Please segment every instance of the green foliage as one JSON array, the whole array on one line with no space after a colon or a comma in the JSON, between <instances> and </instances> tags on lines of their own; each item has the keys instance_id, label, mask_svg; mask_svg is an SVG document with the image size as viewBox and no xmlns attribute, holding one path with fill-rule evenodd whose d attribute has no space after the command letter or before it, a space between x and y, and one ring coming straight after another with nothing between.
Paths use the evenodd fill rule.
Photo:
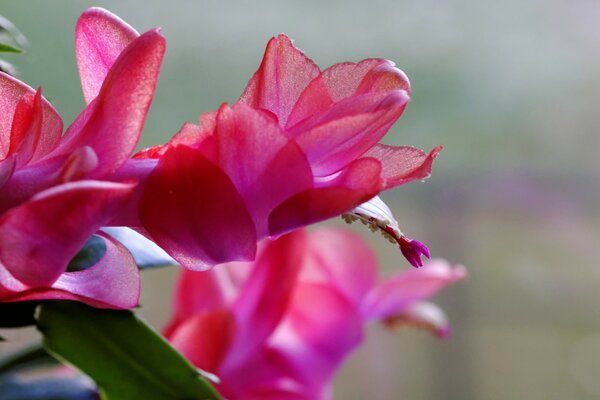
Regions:
<instances>
[{"instance_id":1,"label":"green foliage","mask_svg":"<svg viewBox=\"0 0 600 400\"><path fill-rule=\"evenodd\" d=\"M197 370L164 339L130 311L105 310L97 309L75 302L52 301L40 305L36 314L38 328L44 336L43 343L46 350L59 359L75 366L92 378L98 386L104 400L132 400L143 399L147 400L222 399Z\"/></svg>"}]
</instances>

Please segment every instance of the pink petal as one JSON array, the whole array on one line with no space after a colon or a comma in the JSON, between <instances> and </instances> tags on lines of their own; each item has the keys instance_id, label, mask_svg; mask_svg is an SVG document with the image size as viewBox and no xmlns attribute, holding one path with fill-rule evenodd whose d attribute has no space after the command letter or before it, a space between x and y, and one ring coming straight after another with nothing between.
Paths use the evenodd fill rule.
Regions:
<instances>
[{"instance_id":1,"label":"pink petal","mask_svg":"<svg viewBox=\"0 0 600 400\"><path fill-rule=\"evenodd\" d=\"M112 216L130 196L134 185L94 181L79 181L58 186L40 193L27 202L4 213L0 219L0 259L10 273L21 282L30 286L50 286L65 270L68 263L95 231L109 220Z\"/></svg>"},{"instance_id":2,"label":"pink petal","mask_svg":"<svg viewBox=\"0 0 600 400\"><path fill-rule=\"evenodd\" d=\"M228 352L231 341L236 333L235 319L228 309L217 309L199 314L187 319L172 332L168 337L169 341L191 362L197 367L212 373L217 373L222 360Z\"/></svg>"},{"instance_id":3,"label":"pink petal","mask_svg":"<svg viewBox=\"0 0 600 400\"><path fill-rule=\"evenodd\" d=\"M255 223L258 237L268 236L267 218L270 212L278 205L288 198L312 186L312 175L305 157L299 147L282 133L276 121L264 112L255 110L242 104L238 104L233 109L225 105L219 110L216 127L216 157L221 168L230 178L244 199Z\"/></svg>"},{"instance_id":4,"label":"pink petal","mask_svg":"<svg viewBox=\"0 0 600 400\"><path fill-rule=\"evenodd\" d=\"M308 242L306 246L301 276L302 282L318 283L331 285L349 301L358 306L367 292L375 285L377 277L377 260L375 254L361 237L349 231L332 228L324 228L307 235Z\"/></svg>"},{"instance_id":5,"label":"pink petal","mask_svg":"<svg viewBox=\"0 0 600 400\"><path fill-rule=\"evenodd\" d=\"M302 283L297 286L291 307L285 319L270 342L270 346L281 354L294 370L294 379L304 383L308 389L317 392L319 388L325 387L340 364L362 340L363 334L362 320L353 304L347 301L345 297L328 285L309 283Z\"/></svg>"},{"instance_id":6,"label":"pink petal","mask_svg":"<svg viewBox=\"0 0 600 400\"><path fill-rule=\"evenodd\" d=\"M399 118L408 100L405 92L398 91L382 98L379 94L361 96L337 103L319 118L313 118L297 125L288 132L289 136L294 138L306 154L312 167L313 173L317 176L325 176L336 172L364 153L382 139L395 121Z\"/></svg>"},{"instance_id":7,"label":"pink petal","mask_svg":"<svg viewBox=\"0 0 600 400\"><path fill-rule=\"evenodd\" d=\"M158 244L183 265L191 269L202 270L219 263L235 260L252 260L256 252L256 234L253 222L242 198L229 178L220 168L210 161L198 150L183 146L177 146L172 148L165 154L149 177L142 194L139 214L144 227L154 240Z\"/></svg>"},{"instance_id":8,"label":"pink petal","mask_svg":"<svg viewBox=\"0 0 600 400\"><path fill-rule=\"evenodd\" d=\"M304 119L311 117L323 112L334 103L356 96L369 93L390 93L394 91L403 91L406 95L410 94L410 85L408 79L404 73L395 67L391 61L380 59L367 59L357 63L348 62L336 64L325 70L307 86L300 96L291 113L285 128L289 129Z\"/></svg>"},{"instance_id":9,"label":"pink petal","mask_svg":"<svg viewBox=\"0 0 600 400\"><path fill-rule=\"evenodd\" d=\"M271 242L267 242L254 263L253 269L241 290L233 306L238 328L237 340L233 343L231 352L225 365L239 365L243 360L252 356L274 330L287 310L291 298L298 273L303 264L306 238L304 231L296 231Z\"/></svg>"},{"instance_id":10,"label":"pink petal","mask_svg":"<svg viewBox=\"0 0 600 400\"><path fill-rule=\"evenodd\" d=\"M428 154L417 148L406 146L397 147L388 145L378 144L366 152L363 156L377 159L381 162L382 168L383 190L389 189L417 179L425 179L430 177L433 161L442 149L441 146L436 147Z\"/></svg>"},{"instance_id":11,"label":"pink petal","mask_svg":"<svg viewBox=\"0 0 600 400\"><path fill-rule=\"evenodd\" d=\"M98 165L98 157L92 148L88 146L84 146L77 149L67 157L63 165L56 175L56 181L62 183L79 180L86 178Z\"/></svg>"},{"instance_id":12,"label":"pink petal","mask_svg":"<svg viewBox=\"0 0 600 400\"><path fill-rule=\"evenodd\" d=\"M373 197L380 191L380 181L379 176L381 169L379 162L374 159L364 158L353 162L340 173L317 183L317 187L302 192L290 198L275 209L269 216L269 230L271 235L277 235L299 227L307 225L340 215L350 210Z\"/></svg>"},{"instance_id":13,"label":"pink petal","mask_svg":"<svg viewBox=\"0 0 600 400\"><path fill-rule=\"evenodd\" d=\"M10 155L5 159L0 162L0 188L2 188L9 180L12 176L15 170L16 164L16 158L14 155Z\"/></svg>"},{"instance_id":14,"label":"pink petal","mask_svg":"<svg viewBox=\"0 0 600 400\"><path fill-rule=\"evenodd\" d=\"M447 286L465 278L467 274L463 266L452 267L447 261L438 259L427 262L423 268L407 270L382 282L371 291L365 299L363 306L363 314L366 319L382 319L391 318L403 313L412 303L429 298Z\"/></svg>"},{"instance_id":15,"label":"pink petal","mask_svg":"<svg viewBox=\"0 0 600 400\"><path fill-rule=\"evenodd\" d=\"M89 146L98 154L99 163L92 175L98 177L114 172L129 158L138 142L154 92L165 48L165 40L156 29L145 33L136 39L122 52L108 73L97 98L88 105L68 129L62 142L55 154L68 154L83 146Z\"/></svg>"},{"instance_id":16,"label":"pink petal","mask_svg":"<svg viewBox=\"0 0 600 400\"><path fill-rule=\"evenodd\" d=\"M103 304L108 305L112 308L121 308L125 309L134 307L138 304L140 292L140 281L139 270L132 255L121 243L107 235L98 232L99 236L103 238L106 245L106 253L95 265L82 271L74 272L64 272L54 284L52 288L64 290L80 297L89 299L87 303L99 307Z\"/></svg>"},{"instance_id":17,"label":"pink petal","mask_svg":"<svg viewBox=\"0 0 600 400\"><path fill-rule=\"evenodd\" d=\"M14 291L0 295L0 301L56 300L72 300L79 301L98 308L106 308L127 309L136 306L139 300L140 288L139 271L136 264L131 255L120 243L106 236L102 235L106 245L106 253L96 264L82 271L63 273L51 287L30 289L19 283L16 279L8 280L7 276L0 273L0 282ZM0 266L6 274L8 272Z\"/></svg>"},{"instance_id":18,"label":"pink petal","mask_svg":"<svg viewBox=\"0 0 600 400\"><path fill-rule=\"evenodd\" d=\"M184 123L178 132L164 145L158 145L144 149L134 155L134 159L140 159L159 158L167 152L172 147L179 145L185 145L193 148L197 148L207 139L214 139L214 135L216 124L216 119L218 111L201 114L199 118L201 123L199 126L188 122ZM214 151L210 154L214 157Z\"/></svg>"},{"instance_id":19,"label":"pink petal","mask_svg":"<svg viewBox=\"0 0 600 400\"><path fill-rule=\"evenodd\" d=\"M138 32L117 16L102 8L92 7L83 12L77 21L75 42L77 63L78 67L84 96L86 103L90 103L98 94L105 78L114 62L129 43L139 36Z\"/></svg>"},{"instance_id":20,"label":"pink petal","mask_svg":"<svg viewBox=\"0 0 600 400\"><path fill-rule=\"evenodd\" d=\"M239 101L254 108L261 108L269 111L277 116L280 126L284 127L291 111L299 96L312 79L319 75L320 70L317 65L293 45L291 40L286 35L280 35L271 39L267 45L262 63L249 82Z\"/></svg>"},{"instance_id":21,"label":"pink petal","mask_svg":"<svg viewBox=\"0 0 600 400\"><path fill-rule=\"evenodd\" d=\"M24 95L31 96L28 98L33 99L36 92L30 87L16 79L4 73L0 72L0 116L0 159L6 158L9 152L11 146L10 141L11 131L18 104ZM39 139L37 140L35 153L33 157L34 160L38 159L49 152L56 146L62 132L62 120L56 111L46 99L41 98L41 117L38 117L41 122L40 133Z\"/></svg>"},{"instance_id":22,"label":"pink petal","mask_svg":"<svg viewBox=\"0 0 600 400\"><path fill-rule=\"evenodd\" d=\"M218 268L214 268L209 271L191 271L183 268L178 279L174 297L174 315L173 319L165 329L165 335L169 336L182 322L195 315L201 314L211 310L230 306L233 298L237 297L240 284L236 275L243 270L249 270L251 264L240 262L231 262L231 263L219 265Z\"/></svg>"}]
</instances>

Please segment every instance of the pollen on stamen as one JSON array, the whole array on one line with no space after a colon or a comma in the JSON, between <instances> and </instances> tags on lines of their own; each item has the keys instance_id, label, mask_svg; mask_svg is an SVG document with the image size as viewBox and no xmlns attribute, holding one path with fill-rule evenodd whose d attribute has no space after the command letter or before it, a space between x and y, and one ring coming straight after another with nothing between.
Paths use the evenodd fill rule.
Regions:
<instances>
[{"instance_id":1,"label":"pollen on stamen","mask_svg":"<svg viewBox=\"0 0 600 400\"><path fill-rule=\"evenodd\" d=\"M430 258L430 253L428 248L422 243L418 241L410 239L403 235L398 229L394 229L389 221L379 219L355 212L356 213L342 215L342 217L348 224L358 220L364 225L366 225L371 232L377 232L381 233L383 237L391 243L398 245L403 255L412 266L416 268L420 268L424 265L421 257Z\"/></svg>"}]
</instances>

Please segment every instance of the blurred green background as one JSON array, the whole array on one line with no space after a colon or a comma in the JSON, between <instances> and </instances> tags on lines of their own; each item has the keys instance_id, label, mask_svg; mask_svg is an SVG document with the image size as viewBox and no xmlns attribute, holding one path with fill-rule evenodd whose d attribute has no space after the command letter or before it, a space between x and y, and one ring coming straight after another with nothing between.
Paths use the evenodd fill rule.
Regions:
<instances>
[{"instance_id":1,"label":"blurred green background","mask_svg":"<svg viewBox=\"0 0 600 400\"><path fill-rule=\"evenodd\" d=\"M20 78L34 87L40 85L67 122L71 122L83 106L73 49L73 31L78 14L93 4L112 10L140 31L161 25L169 45L159 85L142 140L143 147L163 142L186 120L195 121L199 113L215 109L222 101L234 102L259 64L268 38L283 31L323 68L336 62L374 57L389 58L408 74L413 86L412 103L385 139L386 143L414 145L428 150L441 143L445 148L435 164L433 176L425 183L413 183L385 194L406 233L428 244L434 255L468 266L470 279L435 298L453 321L454 337L443 343L419 331L390 332L373 325L363 348L351 357L336 379L336 398L349 400L438 399L600 399L600 268L596 265L600 254L600 192L599 188L600 2L595 0L417 1L177 1L0 1L0 13L13 21L33 44L27 56L6 57L20 69ZM141 313L158 328L167 320L175 269L145 272ZM383 269L390 272L409 267L394 247L356 226L377 247ZM32 331L20 330L7 334L11 346L32 340Z\"/></svg>"}]
</instances>

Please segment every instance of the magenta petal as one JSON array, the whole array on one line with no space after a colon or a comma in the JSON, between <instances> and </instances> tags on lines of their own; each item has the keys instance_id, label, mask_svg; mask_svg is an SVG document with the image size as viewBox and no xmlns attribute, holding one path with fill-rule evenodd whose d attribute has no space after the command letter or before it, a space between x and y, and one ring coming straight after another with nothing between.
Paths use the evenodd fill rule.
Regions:
<instances>
[{"instance_id":1,"label":"magenta petal","mask_svg":"<svg viewBox=\"0 0 600 400\"><path fill-rule=\"evenodd\" d=\"M174 318L165 329L165 335L169 336L182 322L191 317L215 309L229 307L233 297L237 295L240 284L244 279L238 279L239 273L243 274L249 270L250 264L242 262L232 262L218 266L208 271L193 271L186 269L182 270L178 279L174 297Z\"/></svg>"},{"instance_id":2,"label":"magenta petal","mask_svg":"<svg viewBox=\"0 0 600 400\"><path fill-rule=\"evenodd\" d=\"M14 155L10 155L5 159L0 162L0 188L4 186L12 176L15 170L16 164L16 158Z\"/></svg>"},{"instance_id":3,"label":"magenta petal","mask_svg":"<svg viewBox=\"0 0 600 400\"><path fill-rule=\"evenodd\" d=\"M323 176L335 173L360 156L377 143L387 132L391 126L400 116L408 98L403 92L398 92L381 99L376 95L339 103L332 107L329 112L312 127L306 126L303 122L289 131L290 137L294 137L307 156L311 164L313 172L316 176ZM354 114L357 109L363 113ZM360 107L360 103L364 105L364 110ZM306 124L313 124L308 120Z\"/></svg>"},{"instance_id":4,"label":"magenta petal","mask_svg":"<svg viewBox=\"0 0 600 400\"><path fill-rule=\"evenodd\" d=\"M380 181L379 177L381 166L377 160L364 158L353 162L340 173L331 178L327 178L322 181L318 182L318 187L304 191L290 198L275 209L269 216L269 230L271 235L277 235L293 229L340 215L365 202L376 195L380 190Z\"/></svg>"},{"instance_id":5,"label":"magenta petal","mask_svg":"<svg viewBox=\"0 0 600 400\"><path fill-rule=\"evenodd\" d=\"M292 44L291 40L286 35L280 35L271 39L267 45L262 63L249 82L239 101L254 108L261 108L269 111L277 116L280 126L285 127L288 116L301 93L313 78L319 75L320 71L317 65Z\"/></svg>"},{"instance_id":6,"label":"magenta petal","mask_svg":"<svg viewBox=\"0 0 600 400\"><path fill-rule=\"evenodd\" d=\"M138 32L117 16L102 8L93 7L83 12L79 18L76 27L76 38L75 42L77 62L84 96L86 103L90 103L98 94L105 78L112 65L129 43L139 36Z\"/></svg>"},{"instance_id":7,"label":"magenta petal","mask_svg":"<svg viewBox=\"0 0 600 400\"><path fill-rule=\"evenodd\" d=\"M74 272L66 272L59 277L52 287L56 289L60 289L86 299L85 303L100 307L119 308L126 309L134 307L138 304L140 292L140 281L139 270L133 257L125 247L116 240L107 235L97 233L103 238L106 245L106 253L95 265L82 271Z\"/></svg>"},{"instance_id":8,"label":"magenta petal","mask_svg":"<svg viewBox=\"0 0 600 400\"><path fill-rule=\"evenodd\" d=\"M436 147L428 154L417 148L406 146L400 146L400 147L378 144L366 152L363 156L379 159L382 165L382 175L384 190L398 186L417 179L425 179L430 177L433 161L442 149L441 146Z\"/></svg>"},{"instance_id":9,"label":"magenta petal","mask_svg":"<svg viewBox=\"0 0 600 400\"><path fill-rule=\"evenodd\" d=\"M58 186L39 193L29 201L4 213L0 219L0 259L10 273L21 282L30 286L50 286L65 270L68 263L84 244L89 237L101 226L107 222L129 197L133 190L134 185L94 181L79 181Z\"/></svg>"},{"instance_id":10,"label":"magenta petal","mask_svg":"<svg viewBox=\"0 0 600 400\"><path fill-rule=\"evenodd\" d=\"M447 286L465 278L467 274L464 266L452 266L444 260L437 259L427 262L423 268L404 271L380 283L368 294L363 305L363 314L365 318L374 319L381 319L392 318L404 312L411 303L429 298Z\"/></svg>"},{"instance_id":11,"label":"magenta petal","mask_svg":"<svg viewBox=\"0 0 600 400\"><path fill-rule=\"evenodd\" d=\"M11 146L10 141L11 131L17 105L25 95L32 96L29 98L33 99L36 91L20 81L0 71L0 159L6 158ZM56 111L46 99L41 98L41 118L40 135L36 145L34 160L46 154L56 146L62 132L62 120Z\"/></svg>"},{"instance_id":12,"label":"magenta petal","mask_svg":"<svg viewBox=\"0 0 600 400\"><path fill-rule=\"evenodd\" d=\"M234 343L226 364L238 365L253 354L273 331L287 310L297 279L297 275L303 263L306 237L304 231L296 231L271 242L267 242L254 263L252 271L241 290L233 306L238 326L237 339Z\"/></svg>"},{"instance_id":13,"label":"magenta petal","mask_svg":"<svg viewBox=\"0 0 600 400\"><path fill-rule=\"evenodd\" d=\"M327 285L310 283L302 283L297 286L291 306L284 320L276 332L274 337L270 339L270 346L280 353L294 369L294 378L302 382L314 392L325 386L341 363L362 340L363 334L363 328L362 321L354 305L334 289Z\"/></svg>"},{"instance_id":14,"label":"magenta petal","mask_svg":"<svg viewBox=\"0 0 600 400\"><path fill-rule=\"evenodd\" d=\"M228 309L222 308L217 308L198 314L186 319L179 325L167 336L171 343L197 367L212 373L217 373L222 360L228 353L230 349L230 344L236 333L236 325L234 317Z\"/></svg>"},{"instance_id":15,"label":"magenta petal","mask_svg":"<svg viewBox=\"0 0 600 400\"><path fill-rule=\"evenodd\" d=\"M408 95L410 91L410 84L405 74L394 66L393 62L383 59L367 59L357 63L348 62L336 64L323 71L320 75L311 82L302 93L294 107L287 122L286 129L290 128L299 122L307 118L312 117L324 111L334 103L362 94L383 92L402 91Z\"/></svg>"},{"instance_id":16,"label":"magenta petal","mask_svg":"<svg viewBox=\"0 0 600 400\"><path fill-rule=\"evenodd\" d=\"M304 261L300 279L305 282L328 284L335 288L339 292L345 295L348 300L358 306L367 292L375 285L377 277L377 260L373 251L361 237L349 231L332 228L325 228L316 231L307 236L309 244L306 245Z\"/></svg>"},{"instance_id":17,"label":"magenta petal","mask_svg":"<svg viewBox=\"0 0 600 400\"><path fill-rule=\"evenodd\" d=\"M231 108L225 105L219 110L216 127L216 157L221 168L230 178L244 199L256 225L258 237L268 236L267 217L274 207L293 195L312 186L312 174L306 158L297 144L286 137L275 120L271 115L259 110L255 110L241 103Z\"/></svg>"},{"instance_id":18,"label":"magenta petal","mask_svg":"<svg viewBox=\"0 0 600 400\"><path fill-rule=\"evenodd\" d=\"M6 287L15 292L0 294L0 301L56 300L76 300L98 308L128 309L137 305L139 299L140 287L139 271L130 253L118 242L100 233L106 245L106 253L96 264L82 271L63 273L50 288L41 288L29 289L16 281L7 280L3 273L7 271L0 271L0 280Z\"/></svg>"},{"instance_id":19,"label":"magenta petal","mask_svg":"<svg viewBox=\"0 0 600 400\"><path fill-rule=\"evenodd\" d=\"M253 222L242 198L229 178L220 168L210 161L198 150L183 146L177 146L172 148L165 154L149 177L143 191L140 206L140 218L144 227L153 239L158 244L183 265L191 269L202 270L219 263L234 260L252 260L256 252L256 234Z\"/></svg>"},{"instance_id":20,"label":"magenta petal","mask_svg":"<svg viewBox=\"0 0 600 400\"><path fill-rule=\"evenodd\" d=\"M33 95L27 93L21 98L15 110L11 129L9 155L15 155L19 167L26 164L32 159L42 132L42 124L43 114L40 89Z\"/></svg>"},{"instance_id":21,"label":"magenta petal","mask_svg":"<svg viewBox=\"0 0 600 400\"><path fill-rule=\"evenodd\" d=\"M68 154L83 146L90 146L98 156L98 167L93 172L93 177L101 177L116 170L129 158L138 142L154 92L165 47L165 40L156 29L145 33L133 41L121 54L113 65L105 79L99 94L82 112L68 129L61 144L57 150L57 154Z\"/></svg>"}]
</instances>

